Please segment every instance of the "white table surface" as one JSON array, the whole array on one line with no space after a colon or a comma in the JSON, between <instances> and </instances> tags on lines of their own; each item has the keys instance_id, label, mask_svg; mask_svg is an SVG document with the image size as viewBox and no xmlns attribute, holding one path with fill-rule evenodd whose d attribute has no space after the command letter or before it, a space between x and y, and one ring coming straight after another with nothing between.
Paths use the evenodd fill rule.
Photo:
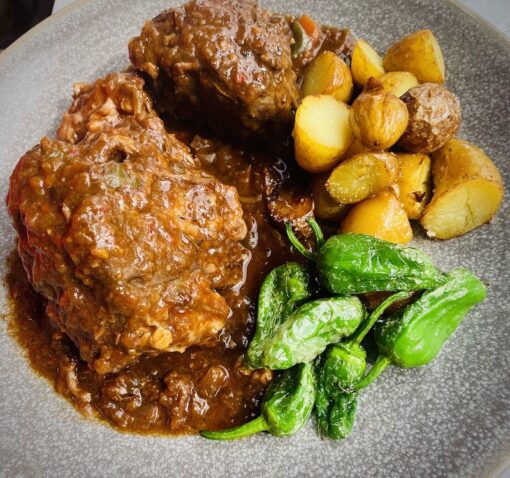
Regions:
<instances>
[{"instance_id":1,"label":"white table surface","mask_svg":"<svg viewBox=\"0 0 510 478\"><path fill-rule=\"evenodd\" d=\"M510 37L510 0L460 0L460 1L486 19L509 37ZM71 3L74 0L55 0L53 12L54 12Z\"/></svg>"}]
</instances>

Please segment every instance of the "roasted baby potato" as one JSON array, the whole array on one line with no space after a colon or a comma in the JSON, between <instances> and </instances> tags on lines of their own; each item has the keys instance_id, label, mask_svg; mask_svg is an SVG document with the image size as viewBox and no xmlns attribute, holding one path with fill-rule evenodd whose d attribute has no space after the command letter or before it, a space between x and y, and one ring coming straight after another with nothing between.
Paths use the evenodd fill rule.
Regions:
<instances>
[{"instance_id":1,"label":"roasted baby potato","mask_svg":"<svg viewBox=\"0 0 510 478\"><path fill-rule=\"evenodd\" d=\"M398 161L396 156L391 153L382 152L378 153L374 152L369 152L356 155L344 161L334 169L326 183L326 188L333 199L342 204L352 204L374 195L385 189L397 181L398 177Z\"/></svg>"},{"instance_id":2,"label":"roasted baby potato","mask_svg":"<svg viewBox=\"0 0 510 478\"><path fill-rule=\"evenodd\" d=\"M412 73L421 84L427 82L442 83L445 81L445 67L442 52L436 39L431 30L421 30L410 34L391 46L384 57L383 62L384 69L387 71L406 71Z\"/></svg>"},{"instance_id":3,"label":"roasted baby potato","mask_svg":"<svg viewBox=\"0 0 510 478\"><path fill-rule=\"evenodd\" d=\"M385 73L382 60L376 51L364 40L358 40L352 54L351 69L355 83L364 87L370 78L379 78Z\"/></svg>"},{"instance_id":4,"label":"roasted baby potato","mask_svg":"<svg viewBox=\"0 0 510 478\"><path fill-rule=\"evenodd\" d=\"M384 240L396 243L407 243L412 239L413 235L412 230L407 216L401 204L395 195L393 191L388 189L379 193L377 196L367 199L355 205L348 214L341 225L339 233L358 233L370 235Z\"/></svg>"},{"instance_id":5,"label":"roasted baby potato","mask_svg":"<svg viewBox=\"0 0 510 478\"><path fill-rule=\"evenodd\" d=\"M365 89L356 99L353 103L350 113L350 125L355 135L365 147L374 150L388 149L396 143L407 128L409 116L407 107L405 103L391 93L387 93L379 82L374 79L370 79Z\"/></svg>"},{"instance_id":6,"label":"roasted baby potato","mask_svg":"<svg viewBox=\"0 0 510 478\"><path fill-rule=\"evenodd\" d=\"M326 188L325 184L329 176L328 173L324 175L319 175L314 177L311 184L311 191L315 206L314 212L316 217L323 220L334 220L338 221L344 217L349 209L349 205L340 204L332 198Z\"/></svg>"},{"instance_id":7,"label":"roasted baby potato","mask_svg":"<svg viewBox=\"0 0 510 478\"><path fill-rule=\"evenodd\" d=\"M306 96L297 110L293 134L295 150L295 158L297 162L304 170L314 173L319 173L331 170L350 146L354 139L354 135L349 124L349 107L345 104L328 95Z\"/></svg>"},{"instance_id":8,"label":"roasted baby potato","mask_svg":"<svg viewBox=\"0 0 510 478\"><path fill-rule=\"evenodd\" d=\"M305 69L302 87L302 96L305 97L310 95L327 94L332 96L339 100L347 103L351 98L353 91L353 81L351 71L345 62L331 51L324 51L313 60Z\"/></svg>"},{"instance_id":9,"label":"roasted baby potato","mask_svg":"<svg viewBox=\"0 0 510 478\"><path fill-rule=\"evenodd\" d=\"M342 159L344 160L358 154L372 151L372 150L362 145L359 139L355 138L351 145L344 155Z\"/></svg>"},{"instance_id":10,"label":"roasted baby potato","mask_svg":"<svg viewBox=\"0 0 510 478\"><path fill-rule=\"evenodd\" d=\"M431 193L431 160L429 156L421 154L415 154L397 153L397 157L400 171L398 181L399 199L409 219L419 219L430 199Z\"/></svg>"},{"instance_id":11,"label":"roasted baby potato","mask_svg":"<svg viewBox=\"0 0 510 478\"><path fill-rule=\"evenodd\" d=\"M411 89L400 98L406 104L409 115L409 122L406 130L397 144L408 152L428 154L444 146L458 131L461 121L460 103L457 97L443 86L432 83L426 83Z\"/></svg>"},{"instance_id":12,"label":"roasted baby potato","mask_svg":"<svg viewBox=\"0 0 510 478\"><path fill-rule=\"evenodd\" d=\"M385 74L379 78L379 80L383 87L385 91L394 95L399 98L411 88L418 86L419 83L415 76L412 73L403 71L392 71Z\"/></svg>"},{"instance_id":13,"label":"roasted baby potato","mask_svg":"<svg viewBox=\"0 0 510 478\"><path fill-rule=\"evenodd\" d=\"M432 155L432 172L434 184L434 193L431 201L425 210L420 222L430 237L441 239L449 239L463 234L491 220L500 206L503 196L503 182L499 170L489 157L479 148L473 144L459 139L452 139L443 147Z\"/></svg>"}]
</instances>

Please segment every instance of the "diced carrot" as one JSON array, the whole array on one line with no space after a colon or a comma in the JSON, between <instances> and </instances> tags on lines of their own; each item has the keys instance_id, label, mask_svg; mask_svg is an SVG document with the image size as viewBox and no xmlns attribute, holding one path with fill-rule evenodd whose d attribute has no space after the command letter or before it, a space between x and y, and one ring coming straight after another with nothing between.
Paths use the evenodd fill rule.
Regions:
<instances>
[{"instance_id":1,"label":"diced carrot","mask_svg":"<svg viewBox=\"0 0 510 478\"><path fill-rule=\"evenodd\" d=\"M303 15L300 19L299 21L300 23L303 27L306 33L312 38L316 35L318 28L314 21L307 15Z\"/></svg>"}]
</instances>

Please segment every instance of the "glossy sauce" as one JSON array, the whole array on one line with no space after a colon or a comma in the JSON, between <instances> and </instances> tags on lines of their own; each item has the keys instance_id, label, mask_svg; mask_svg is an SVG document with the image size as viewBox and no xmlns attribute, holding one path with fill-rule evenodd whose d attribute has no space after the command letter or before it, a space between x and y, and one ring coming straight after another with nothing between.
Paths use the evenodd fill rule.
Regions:
<instances>
[{"instance_id":1,"label":"glossy sauce","mask_svg":"<svg viewBox=\"0 0 510 478\"><path fill-rule=\"evenodd\" d=\"M193 152L201 160L203 167L224 182L237 187L243 207L245 219L249 232L244 244L250 250L251 256L245 266L245 276L239 285L224 295L232 312L225 328L220 334L220 344L211 348L191 348L182 353L164 353L157 356L144 356L137 362L116 373L101 375L91 369L79 357L77 349L62 333L50 329L44 313L45 302L29 284L17 253L13 253L9 259L10 269L7 280L12 300L11 331L26 351L32 367L52 382L57 391L71 401L79 411L90 416L95 416L125 431L165 434L193 433L201 429L219 429L241 424L257 415L261 397L271 377L270 371L252 371L245 368L242 361L244 351L253 332L258 292L263 279L272 268L292 258L287 242L267 217L265 202L269 179L277 181L285 176L286 162L271 155L252 152L187 135L180 135L181 139L190 141Z\"/></svg>"},{"instance_id":2,"label":"glossy sauce","mask_svg":"<svg viewBox=\"0 0 510 478\"><path fill-rule=\"evenodd\" d=\"M261 152L208 140L184 132L177 137L189 145L204 169L238 190L248 231L244 244L251 253L245 264L243 281L223 295L232 311L216 345L209 347L192 347L181 353L162 353L156 356L145 355L119 372L101 375L93 370L81 359L75 346L62 332L51 329L45 314L45 301L30 285L17 253L13 252L9 259L9 272L6 279L11 298L10 331L26 352L33 369L49 380L58 392L66 398L83 414L100 419L123 431L156 434L175 434L194 433L203 429L223 429L243 423L257 416L262 395L272 377L271 372L264 370L253 371L243 367L243 354L254 331L258 293L262 280L275 267L289 260L301 260L290 252L288 243L267 215L267 199L280 185L292 177L291 185L285 185L287 191L300 182L306 186L310 180L296 166L293 160L290 137L277 152ZM351 43L346 40L348 31L325 29L310 55L296 60L294 66L299 82L304 66L321 50L328 49L348 57Z\"/></svg>"}]
</instances>

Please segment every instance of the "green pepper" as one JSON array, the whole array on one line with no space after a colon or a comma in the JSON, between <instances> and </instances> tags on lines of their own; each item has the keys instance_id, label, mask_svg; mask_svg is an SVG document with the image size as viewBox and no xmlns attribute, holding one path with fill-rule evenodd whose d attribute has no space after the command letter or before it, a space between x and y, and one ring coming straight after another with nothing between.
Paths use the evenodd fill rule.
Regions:
<instances>
[{"instance_id":1,"label":"green pepper","mask_svg":"<svg viewBox=\"0 0 510 478\"><path fill-rule=\"evenodd\" d=\"M287 234L291 242L297 250L310 259L315 260L319 281L329 292L337 294L357 294L369 292L388 291L410 291L426 289L437 286L445 282L444 276L433 264L429 257L423 252L412 247L395 244L368 235L348 233L332 236L322 245L322 234L318 237L319 243L314 253L307 250L299 241L292 231L291 225L287 225ZM309 225L315 223L314 232L320 229L313 219L309 219Z\"/></svg>"},{"instance_id":2,"label":"green pepper","mask_svg":"<svg viewBox=\"0 0 510 478\"><path fill-rule=\"evenodd\" d=\"M409 296L408 292L400 292L389 297L378 306L356 332L354 336L347 341L333 345L324 355L319 363L318 372L317 395L315 409L320 430L326 435L335 439L344 438L350 434L354 425L357 403L357 393L351 390L354 384L361 380L364 374L366 366L366 353L360 343L385 310L393 303Z\"/></svg>"},{"instance_id":3,"label":"green pepper","mask_svg":"<svg viewBox=\"0 0 510 478\"><path fill-rule=\"evenodd\" d=\"M324 351L327 346L353 334L365 316L365 310L359 298L354 297L338 297L314 300L303 305L287 318L285 322L278 328L275 334L265 347L262 359L262 366L274 370L280 370L287 369L298 363L303 363L311 361Z\"/></svg>"},{"instance_id":4,"label":"green pepper","mask_svg":"<svg viewBox=\"0 0 510 478\"><path fill-rule=\"evenodd\" d=\"M316 391L315 377L313 367L310 363L303 363L283 372L270 386L266 392L261 408L261 415L252 421L237 427L220 431L202 431L201 435L207 438L219 440L229 440L243 438L262 431L268 431L275 436L289 436L300 430L305 424L309 418L315 401Z\"/></svg>"},{"instance_id":5,"label":"green pepper","mask_svg":"<svg viewBox=\"0 0 510 478\"><path fill-rule=\"evenodd\" d=\"M354 426L355 422L357 407L358 392L343 392L334 397L328 397L324 404L324 411L327 412L323 415L318 413L321 399L317 398L316 403L317 417L319 428L322 433L330 438L337 439L343 439L350 435Z\"/></svg>"},{"instance_id":6,"label":"green pepper","mask_svg":"<svg viewBox=\"0 0 510 478\"><path fill-rule=\"evenodd\" d=\"M255 334L248 347L245 359L247 366L260 369L263 349L268 340L272 337L279 326L297 307L302 301L307 299L313 294L310 278L306 267L293 262L289 262L272 270L265 279L261 287L258 301L257 322Z\"/></svg>"},{"instance_id":7,"label":"green pepper","mask_svg":"<svg viewBox=\"0 0 510 478\"><path fill-rule=\"evenodd\" d=\"M322 363L318 369L317 396L315 406L318 426L322 433L334 439L344 438L350 434L354 425L357 403L357 392L346 391L363 377L366 364L366 354L362 346L354 347L337 344L327 351Z\"/></svg>"},{"instance_id":8,"label":"green pepper","mask_svg":"<svg viewBox=\"0 0 510 478\"><path fill-rule=\"evenodd\" d=\"M367 386L375 380L385 369L388 365L393 364L404 368L421 366L427 364L437 356L445 342L458 327L472 307L486 298L486 286L467 269L461 268L446 274L446 282L442 285L426 292L416 301L407 307L401 317L394 316L376 326L374 330L380 355L370 371L354 388L358 390Z\"/></svg>"},{"instance_id":9,"label":"green pepper","mask_svg":"<svg viewBox=\"0 0 510 478\"><path fill-rule=\"evenodd\" d=\"M295 59L308 50L312 47L312 41L299 21L294 21L291 26L294 40L294 42L291 46L291 54L293 59Z\"/></svg>"}]
</instances>

